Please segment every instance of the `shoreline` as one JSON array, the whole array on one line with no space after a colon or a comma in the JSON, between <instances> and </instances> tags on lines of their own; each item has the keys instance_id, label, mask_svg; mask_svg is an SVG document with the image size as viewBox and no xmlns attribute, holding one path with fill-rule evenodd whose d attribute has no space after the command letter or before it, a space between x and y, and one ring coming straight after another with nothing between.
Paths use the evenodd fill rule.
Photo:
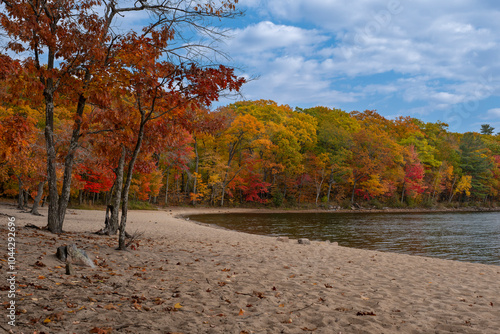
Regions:
<instances>
[{"instance_id":1,"label":"shoreline","mask_svg":"<svg viewBox=\"0 0 500 334\"><path fill-rule=\"evenodd\" d=\"M309 245L278 241L273 237L249 234L205 226L173 216L193 214L195 210L188 208L168 208L164 211L130 211L128 229L145 232L134 249L124 252L116 251L117 237L98 236L91 234L103 226L104 211L69 209L64 227L66 233L59 235L22 227L28 223L45 227L46 217L35 217L8 206L0 205L0 213L16 216L18 224L17 245L19 315L16 330L47 332L87 333L93 330L109 328L114 333L294 333L425 333L429 332L496 333L500 325L498 315L500 304L500 268L496 266L350 248L314 241ZM73 242L84 249L97 264L96 268L78 267L76 275L65 275L63 266L54 256L56 247ZM0 226L4 235L7 217L1 215ZM224 213L227 209L216 209L206 213Z\"/></svg>"}]
</instances>

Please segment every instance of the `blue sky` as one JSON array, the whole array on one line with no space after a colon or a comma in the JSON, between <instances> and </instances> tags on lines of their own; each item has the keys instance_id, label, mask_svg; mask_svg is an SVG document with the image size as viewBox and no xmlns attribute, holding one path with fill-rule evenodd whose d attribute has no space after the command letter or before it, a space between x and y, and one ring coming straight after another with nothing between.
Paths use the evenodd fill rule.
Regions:
<instances>
[{"instance_id":1,"label":"blue sky","mask_svg":"<svg viewBox=\"0 0 500 334\"><path fill-rule=\"evenodd\" d=\"M218 59L222 63L236 68L238 75L255 79L244 85L242 95L245 100L267 99L291 106L305 108L317 106L325 106L350 111L376 110L385 117L410 116L429 122L443 121L449 124L449 130L458 132L479 131L481 124L490 124L500 133L500 2L492 0L349 0L240 0L236 8L245 11L245 16L220 22L229 38L217 46L232 59ZM129 12L114 29L140 28L148 18L148 14ZM215 106L226 105L236 100L223 98ZM134 0L124 0L128 5L133 5Z\"/></svg>"},{"instance_id":2,"label":"blue sky","mask_svg":"<svg viewBox=\"0 0 500 334\"><path fill-rule=\"evenodd\" d=\"M258 78L243 86L242 94L246 100L268 99L295 107L307 108L321 105L348 111L374 109L387 118L410 116L429 122L442 121L448 123L452 132L479 131L481 124L490 124L500 132L500 18L500 3L492 1L452 0L353 0L349 1L329 0L240 0L238 8L247 12L243 18L223 22L224 26L230 28L229 36L222 48L231 58L228 64L237 67L239 76ZM235 100L222 99L218 105L231 103Z\"/></svg>"}]
</instances>

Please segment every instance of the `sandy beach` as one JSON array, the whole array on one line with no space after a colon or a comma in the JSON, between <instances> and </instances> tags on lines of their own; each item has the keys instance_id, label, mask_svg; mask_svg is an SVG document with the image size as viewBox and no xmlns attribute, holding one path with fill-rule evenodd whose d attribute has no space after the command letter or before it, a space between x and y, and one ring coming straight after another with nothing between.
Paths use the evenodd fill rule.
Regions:
<instances>
[{"instance_id":1,"label":"sandy beach","mask_svg":"<svg viewBox=\"0 0 500 334\"><path fill-rule=\"evenodd\" d=\"M298 245L297 240L281 241L274 237L252 235L201 225L178 216L193 213L228 212L221 209L172 208L156 211L129 211L128 231L144 233L129 251L116 251L117 238L92 234L103 226L104 211L68 210L62 236L23 226L30 223L43 228L46 224L46 207L39 211L45 216L39 217L21 212L11 205L0 205L0 230L4 251L0 254L2 277L8 277L7 227L9 215L16 218L16 327L8 325L9 285L5 278L1 282L2 317L0 331L18 333L336 333L500 333L500 266L476 264L348 248L324 242ZM85 250L96 265L95 268L75 266L75 275L66 275L65 265L55 257L57 247L73 243Z\"/></svg>"}]
</instances>

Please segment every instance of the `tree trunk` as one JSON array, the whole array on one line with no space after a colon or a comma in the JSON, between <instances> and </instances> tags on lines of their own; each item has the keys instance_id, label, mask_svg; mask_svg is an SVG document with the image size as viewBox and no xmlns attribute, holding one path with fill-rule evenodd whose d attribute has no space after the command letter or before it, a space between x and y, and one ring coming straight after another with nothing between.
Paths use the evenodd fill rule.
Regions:
<instances>
[{"instance_id":1,"label":"tree trunk","mask_svg":"<svg viewBox=\"0 0 500 334\"><path fill-rule=\"evenodd\" d=\"M357 184L356 179L353 184L353 187L351 199L351 204L354 204L354 200L355 192L356 182Z\"/></svg>"},{"instance_id":2,"label":"tree trunk","mask_svg":"<svg viewBox=\"0 0 500 334\"><path fill-rule=\"evenodd\" d=\"M195 175L193 185L193 194L195 194L196 195L197 191L197 183L199 167L199 160L198 149L197 140L195 136L194 138L194 142L195 162ZM196 196L194 196L193 195L193 200L192 204L195 205L196 205Z\"/></svg>"},{"instance_id":3,"label":"tree trunk","mask_svg":"<svg viewBox=\"0 0 500 334\"><path fill-rule=\"evenodd\" d=\"M333 174L333 170L332 168L330 175L328 183L327 200L328 204L330 201L331 191L334 181Z\"/></svg>"},{"instance_id":4,"label":"tree trunk","mask_svg":"<svg viewBox=\"0 0 500 334\"><path fill-rule=\"evenodd\" d=\"M24 194L23 183L21 177L21 175L17 175L18 181L18 189L19 187L18 193L19 191L18 200L18 209L23 210L24 210L25 205L24 200Z\"/></svg>"},{"instance_id":5,"label":"tree trunk","mask_svg":"<svg viewBox=\"0 0 500 334\"><path fill-rule=\"evenodd\" d=\"M43 189L45 182L46 181L40 181L38 185L37 194L34 200L34 203L31 212L31 214L36 215L40 215L38 211L38 209L39 203L43 195Z\"/></svg>"},{"instance_id":6,"label":"tree trunk","mask_svg":"<svg viewBox=\"0 0 500 334\"><path fill-rule=\"evenodd\" d=\"M454 179L453 184L452 184L449 198L448 203L451 203L452 199L453 199L454 195L453 189L456 182L457 176L457 174Z\"/></svg>"},{"instance_id":7,"label":"tree trunk","mask_svg":"<svg viewBox=\"0 0 500 334\"><path fill-rule=\"evenodd\" d=\"M127 173L127 177L123 191L122 202L122 213L121 220L119 228L119 250L126 250L125 238L126 234L125 233L127 218L127 210L129 191L132 179L133 171L135 163L141 147L144 135L144 130L146 121L144 111L141 111L141 119L140 126L136 143L131 160L129 163Z\"/></svg>"},{"instance_id":8,"label":"tree trunk","mask_svg":"<svg viewBox=\"0 0 500 334\"><path fill-rule=\"evenodd\" d=\"M62 228L66 212L70 197L72 174L75 154L79 146L78 142L80 138L80 133L83 113L86 103L86 97L80 93L76 110L76 115L73 127L73 130L69 148L65 158L64 169L63 182L61 194L58 205L58 219L60 227L60 231L62 232ZM86 82L90 81L90 73L87 71L85 78Z\"/></svg>"},{"instance_id":9,"label":"tree trunk","mask_svg":"<svg viewBox=\"0 0 500 334\"><path fill-rule=\"evenodd\" d=\"M432 202L436 201L435 200L435 197L437 192L438 182L439 176L440 176L443 164L441 164L437 175L434 183L434 187L432 197Z\"/></svg>"},{"instance_id":10,"label":"tree trunk","mask_svg":"<svg viewBox=\"0 0 500 334\"><path fill-rule=\"evenodd\" d=\"M315 200L316 206L318 206L318 201L320 194L321 188L320 188L322 183L322 181L318 190L317 188L316 201Z\"/></svg>"},{"instance_id":11,"label":"tree trunk","mask_svg":"<svg viewBox=\"0 0 500 334\"><path fill-rule=\"evenodd\" d=\"M168 199L169 183L170 171L170 167L167 168L166 182L165 199L165 205L168 206Z\"/></svg>"},{"instance_id":12,"label":"tree trunk","mask_svg":"<svg viewBox=\"0 0 500 334\"><path fill-rule=\"evenodd\" d=\"M24 202L25 206L28 206L29 204L30 194L28 190L24 190L23 194L24 196Z\"/></svg>"},{"instance_id":13,"label":"tree trunk","mask_svg":"<svg viewBox=\"0 0 500 334\"><path fill-rule=\"evenodd\" d=\"M403 203L404 199L405 187L405 183L403 183L402 192L401 199L401 203Z\"/></svg>"},{"instance_id":14,"label":"tree trunk","mask_svg":"<svg viewBox=\"0 0 500 334\"><path fill-rule=\"evenodd\" d=\"M47 80L47 86L44 92L46 107L46 118L45 135L47 155L47 170L48 192L49 207L48 208L48 222L47 226L49 231L53 233L62 233L62 223L59 218L58 211L58 205L59 197L57 185L56 162L56 155L53 130L54 120L54 103L53 98L54 92L53 83L53 79L49 78Z\"/></svg>"},{"instance_id":15,"label":"tree trunk","mask_svg":"<svg viewBox=\"0 0 500 334\"><path fill-rule=\"evenodd\" d=\"M224 204L225 188L224 183L222 187L221 198L221 202L220 206L222 207Z\"/></svg>"},{"instance_id":16,"label":"tree trunk","mask_svg":"<svg viewBox=\"0 0 500 334\"><path fill-rule=\"evenodd\" d=\"M111 235L115 235L119 228L119 213L120 203L122 195L123 182L125 161L126 151L124 146L122 144L122 149L118 165L115 171L116 176L115 183L115 192L112 198L111 203L112 208L111 215L109 220L107 230L105 226L104 234Z\"/></svg>"}]
</instances>

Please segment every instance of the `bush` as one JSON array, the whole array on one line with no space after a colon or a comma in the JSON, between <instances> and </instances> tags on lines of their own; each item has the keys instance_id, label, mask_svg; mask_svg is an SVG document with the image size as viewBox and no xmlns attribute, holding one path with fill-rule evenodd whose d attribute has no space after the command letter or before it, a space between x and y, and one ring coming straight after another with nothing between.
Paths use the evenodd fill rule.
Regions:
<instances>
[{"instance_id":1,"label":"bush","mask_svg":"<svg viewBox=\"0 0 500 334\"><path fill-rule=\"evenodd\" d=\"M368 204L373 207L379 210L383 209L386 206L378 200L377 199L373 199L369 201Z\"/></svg>"},{"instance_id":2,"label":"bush","mask_svg":"<svg viewBox=\"0 0 500 334\"><path fill-rule=\"evenodd\" d=\"M283 204L283 194L281 192L277 191L276 191L271 195L273 196L272 200L275 207L281 207Z\"/></svg>"},{"instance_id":3,"label":"bush","mask_svg":"<svg viewBox=\"0 0 500 334\"><path fill-rule=\"evenodd\" d=\"M133 200L128 202L128 209L131 210L157 210L157 207L153 205L148 202L142 201Z\"/></svg>"}]
</instances>

